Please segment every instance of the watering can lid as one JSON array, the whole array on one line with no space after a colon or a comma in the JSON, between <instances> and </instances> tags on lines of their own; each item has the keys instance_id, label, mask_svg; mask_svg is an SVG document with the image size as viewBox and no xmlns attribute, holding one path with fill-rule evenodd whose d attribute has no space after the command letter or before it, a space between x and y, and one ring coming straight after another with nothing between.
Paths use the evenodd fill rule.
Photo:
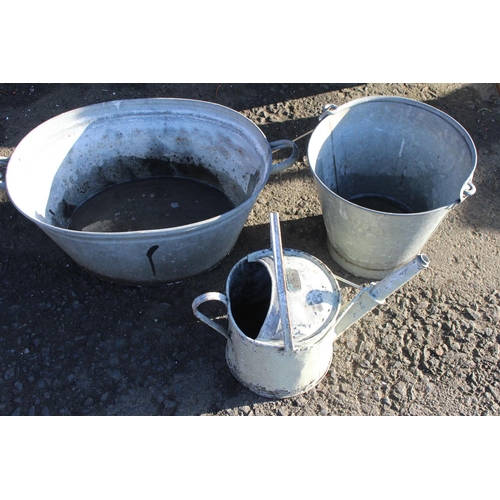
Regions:
<instances>
[{"instance_id":1,"label":"watering can lid","mask_svg":"<svg viewBox=\"0 0 500 500\"><path fill-rule=\"evenodd\" d=\"M332 273L321 261L306 253L290 249L284 249L283 256L284 279L287 297L285 307L288 314L290 335L294 341L302 341L322 333L326 333L325 329L328 324L332 323L336 316L340 305L340 291L337 283ZM282 303L277 296L274 307L272 303L257 339L261 341L283 341L286 334L281 320L281 326L277 325L279 316L283 317ZM276 291L279 295L279 284L272 269L274 263L271 251L262 251L254 253L251 260L257 260L265 264L268 268L276 286Z\"/></svg>"},{"instance_id":2,"label":"watering can lid","mask_svg":"<svg viewBox=\"0 0 500 500\"><path fill-rule=\"evenodd\" d=\"M282 245L278 213L272 212L270 216L271 230L271 249L254 253L247 260L260 261L266 266L272 278L274 286L274 294L265 320L256 339L258 341L283 341L285 351L294 350L294 345L296 341L307 339L321 333L326 333L325 325L331 324L336 316L340 303L340 292L336 281L333 275L321 261L305 253L294 250L283 250Z\"/></svg>"}]
</instances>

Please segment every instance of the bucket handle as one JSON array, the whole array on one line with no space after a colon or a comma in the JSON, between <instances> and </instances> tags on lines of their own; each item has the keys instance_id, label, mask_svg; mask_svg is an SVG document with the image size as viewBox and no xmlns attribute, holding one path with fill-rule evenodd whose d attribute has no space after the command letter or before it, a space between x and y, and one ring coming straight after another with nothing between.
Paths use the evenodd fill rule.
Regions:
<instances>
[{"instance_id":1,"label":"bucket handle","mask_svg":"<svg viewBox=\"0 0 500 500\"><path fill-rule=\"evenodd\" d=\"M298 147L294 141L284 139L269 143L270 148L272 153L285 148L292 148L292 152L290 156L286 159L282 161L271 166L270 174L273 174L283 170L293 165L297 161L298 155Z\"/></svg>"},{"instance_id":2,"label":"bucket handle","mask_svg":"<svg viewBox=\"0 0 500 500\"><path fill-rule=\"evenodd\" d=\"M462 198L460 199L464 200L467 197L474 195L476 192L476 186L471 182L473 181L467 181L466 184L469 187L465 189L464 189L462 193Z\"/></svg>"},{"instance_id":3,"label":"bucket handle","mask_svg":"<svg viewBox=\"0 0 500 500\"><path fill-rule=\"evenodd\" d=\"M334 114L338 106L332 103L323 106L322 110L322 114L319 117L319 121L321 121L327 116Z\"/></svg>"},{"instance_id":4,"label":"bucket handle","mask_svg":"<svg viewBox=\"0 0 500 500\"><path fill-rule=\"evenodd\" d=\"M203 303L209 301L221 301L228 309L228 301L226 296L220 293L216 292L209 292L201 295L194 299L192 305L192 309L195 316L203 322L218 332L222 335L228 340L230 340L230 336L227 330L213 320L209 318L198 310L199 306Z\"/></svg>"},{"instance_id":5,"label":"bucket handle","mask_svg":"<svg viewBox=\"0 0 500 500\"><path fill-rule=\"evenodd\" d=\"M327 104L323 106L322 110L322 114L319 116L318 121L321 121L320 122L327 116L334 114L336 109L338 108L338 106L332 103L331 104ZM294 139L294 141L297 141L313 133L315 129L313 129L305 133Z\"/></svg>"}]
</instances>

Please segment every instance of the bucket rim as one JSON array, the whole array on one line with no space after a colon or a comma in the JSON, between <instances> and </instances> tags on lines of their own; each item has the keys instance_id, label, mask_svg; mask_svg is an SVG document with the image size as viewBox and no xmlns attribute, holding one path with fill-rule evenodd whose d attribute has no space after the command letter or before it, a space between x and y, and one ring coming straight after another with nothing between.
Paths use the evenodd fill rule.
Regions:
<instances>
[{"instance_id":1,"label":"bucket rim","mask_svg":"<svg viewBox=\"0 0 500 500\"><path fill-rule=\"evenodd\" d=\"M330 115L333 115L340 111L359 105L372 102L394 102L417 107L436 115L448 122L460 132L470 148L473 162L473 168L471 172L471 178L477 164L477 150L474 142L468 131L465 128L460 122L444 111L427 103L406 97L398 96L383 95L381 96L368 96L351 100L337 107L333 110L328 112L325 118ZM319 124L313 132L312 135L319 126Z\"/></svg>"},{"instance_id":2,"label":"bucket rim","mask_svg":"<svg viewBox=\"0 0 500 500\"><path fill-rule=\"evenodd\" d=\"M376 214L383 214L384 216L403 217L411 216L416 217L426 214L443 211L448 211L465 200L468 187L472 187L472 192L476 191L472 182L477 164L477 150L474 141L463 125L454 118L445 112L429 104L410 98L399 96L381 95L383 96L370 96L354 99L343 104L328 112L321 119L321 121L312 132L307 148L307 160L314 179L331 194L354 207ZM372 102L392 102L417 107L431 113L448 122L462 137L469 148L471 156L471 169L469 175L462 185L462 187L456 201L450 204L435 208L430 210L407 213L397 213L380 211L367 208L356 204L339 195L329 188L317 174L315 166L311 165L310 156L310 146L315 133L321 126L324 119L350 108Z\"/></svg>"}]
</instances>

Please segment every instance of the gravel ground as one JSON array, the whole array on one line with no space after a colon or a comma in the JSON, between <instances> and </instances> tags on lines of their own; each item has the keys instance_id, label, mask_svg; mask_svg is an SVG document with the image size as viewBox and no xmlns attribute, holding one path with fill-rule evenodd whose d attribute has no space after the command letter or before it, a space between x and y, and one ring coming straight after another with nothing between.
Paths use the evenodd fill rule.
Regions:
<instances>
[{"instance_id":1,"label":"gravel ground","mask_svg":"<svg viewBox=\"0 0 500 500\"><path fill-rule=\"evenodd\" d=\"M369 95L401 95L425 102L450 114L469 131L478 149L478 164L474 181L478 192L451 212L424 248L431 266L391 296L386 303L349 328L333 346L333 361L326 377L310 392L288 399L265 399L246 389L233 378L225 362L225 340L192 316L191 301L203 291L224 291L226 277L233 266L242 256L269 246L269 211L279 212L284 246L310 253L324 262L337 275L357 281L339 269L328 255L321 210L306 159L308 136L298 139L299 159L294 166L271 178L256 203L233 251L214 270L178 283L149 287L132 287L102 281L74 263L58 246L14 208L4 191L0 197L0 415L301 415L322 416L345 415L500 415L499 331L497 326L500 318L499 211L500 96L494 84L140 84L0 84L0 156L10 157L20 140L38 124L64 111L101 101L145 97L184 97L217 102L241 112L259 126L270 141L298 138L315 127L324 103L340 104Z\"/></svg>"}]
</instances>

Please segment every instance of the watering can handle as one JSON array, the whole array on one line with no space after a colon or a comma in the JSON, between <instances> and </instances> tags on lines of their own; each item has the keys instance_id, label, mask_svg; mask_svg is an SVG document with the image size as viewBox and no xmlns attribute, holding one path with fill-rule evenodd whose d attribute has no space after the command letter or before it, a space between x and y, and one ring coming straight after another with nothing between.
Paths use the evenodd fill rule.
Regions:
<instances>
[{"instance_id":1,"label":"watering can handle","mask_svg":"<svg viewBox=\"0 0 500 500\"><path fill-rule=\"evenodd\" d=\"M223 303L227 309L228 305L228 301L226 296L220 293L216 292L209 292L199 296L193 301L192 305L192 309L195 316L203 322L218 332L222 335L228 340L230 340L230 336L227 330L218 324L213 320L209 318L198 310L199 306L203 303L209 301L219 301Z\"/></svg>"},{"instance_id":2,"label":"watering can handle","mask_svg":"<svg viewBox=\"0 0 500 500\"><path fill-rule=\"evenodd\" d=\"M286 285L284 260L279 221L279 215L275 212L270 213L271 233L271 244L273 253L274 269L278 297L281 322L283 334L284 346L285 351L293 351L294 347L291 329Z\"/></svg>"},{"instance_id":3,"label":"watering can handle","mask_svg":"<svg viewBox=\"0 0 500 500\"><path fill-rule=\"evenodd\" d=\"M292 152L290 156L286 159L276 164L271 166L270 174L273 174L283 170L293 165L297 161L298 155L298 147L295 142L289 140L283 139L285 140L280 140L269 143L270 148L272 153L277 151L288 147L292 148Z\"/></svg>"}]
</instances>

